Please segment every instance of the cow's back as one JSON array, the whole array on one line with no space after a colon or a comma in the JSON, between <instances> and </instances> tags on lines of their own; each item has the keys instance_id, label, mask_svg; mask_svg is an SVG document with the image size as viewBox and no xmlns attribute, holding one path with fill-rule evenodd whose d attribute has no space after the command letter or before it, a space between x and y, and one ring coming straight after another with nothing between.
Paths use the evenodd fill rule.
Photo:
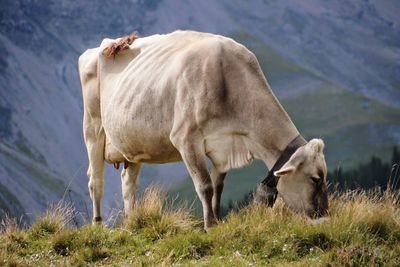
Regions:
<instances>
[{"instance_id":1,"label":"cow's back","mask_svg":"<svg viewBox=\"0 0 400 267\"><path fill-rule=\"evenodd\" d=\"M155 162L159 163L180 160L180 155L171 142L170 137L182 127L197 127L206 143L229 147L237 140L241 147L246 145L240 136L239 141L234 135L244 136L249 135L249 130L257 123L252 114L256 110L265 107L258 107L257 103L268 101L269 92L265 88L265 81L255 56L243 46L228 38L210 34L184 31L165 35L159 35L138 39L131 45L129 50L118 55L114 58L105 58L100 56L99 67L102 121L106 135L114 146L130 161ZM228 140L230 137L232 141L222 145L219 140ZM246 160L241 165L248 163L248 151L244 151ZM214 149L211 144L208 152ZM221 151L222 154L231 152Z\"/></svg>"}]
</instances>

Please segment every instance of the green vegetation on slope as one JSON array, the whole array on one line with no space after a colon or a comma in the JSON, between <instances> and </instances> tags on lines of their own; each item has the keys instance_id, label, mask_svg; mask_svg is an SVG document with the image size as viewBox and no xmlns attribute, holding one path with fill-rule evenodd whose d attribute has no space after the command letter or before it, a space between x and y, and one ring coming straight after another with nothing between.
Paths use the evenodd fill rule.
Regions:
<instances>
[{"instance_id":1,"label":"green vegetation on slope","mask_svg":"<svg viewBox=\"0 0 400 267\"><path fill-rule=\"evenodd\" d=\"M6 213L7 215L15 217L19 216L25 212L24 209L16 196L11 193L1 182L0 184L0 219L5 217Z\"/></svg>"},{"instance_id":2,"label":"green vegetation on slope","mask_svg":"<svg viewBox=\"0 0 400 267\"><path fill-rule=\"evenodd\" d=\"M303 93L295 97L287 98L282 100L282 104L294 122L301 133L308 138L319 137L324 139L326 144L325 153L329 169L334 170L339 164L345 168L354 168L358 164L367 160L373 155L381 157L385 161L389 161L391 148L396 145L396 141L388 133L388 127L392 125L398 125L400 121L399 117L400 111L399 109L389 107L367 98L361 95L338 88L329 83L325 83L317 90Z\"/></svg>"},{"instance_id":3,"label":"green vegetation on slope","mask_svg":"<svg viewBox=\"0 0 400 267\"><path fill-rule=\"evenodd\" d=\"M330 207L331 219L319 224L313 224L299 215L293 214L279 201L273 209L264 206L252 205L228 216L208 233L203 232L200 220L193 217L187 208L175 209L165 201L165 194L154 188L150 188L145 193L141 201L138 201L133 214L120 225L109 228L100 226L85 226L81 228L68 227L66 223L72 215L69 208L57 207L55 212L49 212L29 229L23 230L17 229L12 221L4 222L0 242L0 265L17 266L52 266L68 265L79 266L164 265L181 264L187 266L266 266L307 266L312 265L343 266L394 266L400 264L400 211L397 198L387 192L381 197L364 193L348 193L332 198Z\"/></svg>"},{"instance_id":4,"label":"green vegetation on slope","mask_svg":"<svg viewBox=\"0 0 400 267\"><path fill-rule=\"evenodd\" d=\"M394 147L392 151L392 158L391 163L387 164L382 161L379 157L373 156L371 158L368 162L361 164L355 169L344 171L339 168L333 173L327 173L331 184L338 188L347 190L364 189L364 190L371 189L377 186L384 190L389 186L394 190L400 190L400 152L397 147Z\"/></svg>"},{"instance_id":5,"label":"green vegetation on slope","mask_svg":"<svg viewBox=\"0 0 400 267\"><path fill-rule=\"evenodd\" d=\"M41 205L43 210L51 199L58 199L62 197L66 188L63 181L53 172L49 170L46 166L42 156L31 149L25 138L20 136L16 145L4 141L0 141L0 150L2 166L9 177L14 177L13 184L7 184L5 180L0 182L0 220L4 218L6 215L11 216L20 217L27 222L33 218L33 214L27 214L23 211L28 207L24 206L29 200L23 199L26 197L18 195L14 192L20 189L30 193L30 197L32 197L37 205ZM76 196L77 192L70 192ZM19 169L14 167L19 165ZM16 186L16 188L11 187Z\"/></svg>"},{"instance_id":6,"label":"green vegetation on slope","mask_svg":"<svg viewBox=\"0 0 400 267\"><path fill-rule=\"evenodd\" d=\"M292 119L305 135L309 136L318 132L322 135L328 135L342 128L349 127L353 125L372 124L390 124L399 123L399 117L400 111L395 108L389 107L367 98L359 94L353 93L337 87L329 83L324 83L319 89L307 92L297 96L284 99L282 103L286 110L290 115Z\"/></svg>"}]
</instances>

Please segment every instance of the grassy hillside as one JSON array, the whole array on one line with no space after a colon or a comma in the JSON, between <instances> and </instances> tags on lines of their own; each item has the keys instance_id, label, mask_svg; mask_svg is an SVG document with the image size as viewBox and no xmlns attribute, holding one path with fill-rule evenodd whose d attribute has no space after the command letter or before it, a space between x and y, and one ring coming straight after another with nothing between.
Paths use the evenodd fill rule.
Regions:
<instances>
[{"instance_id":1,"label":"grassy hillside","mask_svg":"<svg viewBox=\"0 0 400 267\"><path fill-rule=\"evenodd\" d=\"M230 213L227 217L208 233L202 232L202 222L193 216L187 208L172 208L171 203L165 203L165 195L156 188L150 188L145 193L132 215L121 223L110 227L96 226L73 227L68 224L74 214L69 206L59 206L47 213L30 228L22 230L16 228L12 220L3 221L0 239L0 265L11 266L122 266L126 265L141 266L157 265L212 266L367 266L398 266L400 262L400 211L397 198L387 192L381 197L364 193L348 193L331 199L330 219L316 224L288 211L280 201L273 209L255 205L244 208L236 213Z\"/></svg>"}]
</instances>

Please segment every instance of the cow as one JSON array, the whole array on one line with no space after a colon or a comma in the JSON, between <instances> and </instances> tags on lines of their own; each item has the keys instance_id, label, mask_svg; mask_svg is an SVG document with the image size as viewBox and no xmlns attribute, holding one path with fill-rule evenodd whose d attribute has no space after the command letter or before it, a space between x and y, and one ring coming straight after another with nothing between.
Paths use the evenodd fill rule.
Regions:
<instances>
[{"instance_id":1,"label":"cow","mask_svg":"<svg viewBox=\"0 0 400 267\"><path fill-rule=\"evenodd\" d=\"M244 46L229 38L214 34L190 31L176 31L172 33L139 38L135 35L123 38L103 40L99 47L87 50L79 58L79 70L84 104L83 131L89 159L88 175L89 179L88 187L93 204L93 223L101 222L101 203L104 186L104 162L117 166L124 164L121 177L125 214L129 215L133 207L137 178L143 163L159 164L183 160L192 179L203 209L204 226L206 230L215 225L219 216L220 200L226 174L230 170L248 165L254 159L262 160L270 170L270 174L257 191L259 198L271 206L278 193L290 208L313 218L328 215L328 202L326 184L327 168L323 154L324 144L321 139L304 140L270 88L255 55ZM209 172L207 158L212 164Z\"/></svg>"}]
</instances>

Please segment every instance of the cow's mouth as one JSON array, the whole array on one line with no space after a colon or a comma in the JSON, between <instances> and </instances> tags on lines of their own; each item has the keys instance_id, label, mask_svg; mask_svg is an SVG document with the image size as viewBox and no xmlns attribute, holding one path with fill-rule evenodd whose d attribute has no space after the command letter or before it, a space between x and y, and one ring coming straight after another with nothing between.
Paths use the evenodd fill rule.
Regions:
<instances>
[{"instance_id":1,"label":"cow's mouth","mask_svg":"<svg viewBox=\"0 0 400 267\"><path fill-rule=\"evenodd\" d=\"M323 217L327 217L329 214L327 209L323 208L318 208L318 209L311 212L306 215L311 219L318 219Z\"/></svg>"}]
</instances>

